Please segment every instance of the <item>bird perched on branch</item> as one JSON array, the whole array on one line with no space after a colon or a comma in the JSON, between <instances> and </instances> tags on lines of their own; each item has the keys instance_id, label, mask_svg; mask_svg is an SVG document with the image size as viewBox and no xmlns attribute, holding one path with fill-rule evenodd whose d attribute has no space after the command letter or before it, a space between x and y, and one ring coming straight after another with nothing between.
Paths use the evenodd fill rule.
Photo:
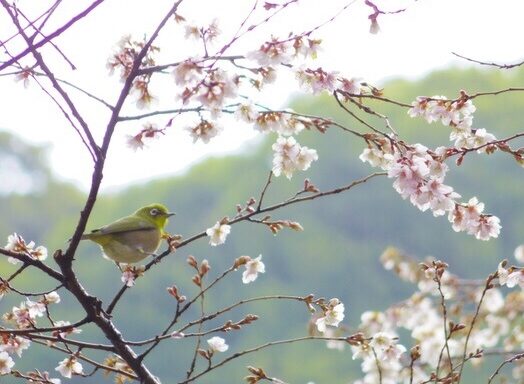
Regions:
<instances>
[{"instance_id":1,"label":"bird perched on branch","mask_svg":"<svg viewBox=\"0 0 524 384\"><path fill-rule=\"evenodd\" d=\"M81 240L88 239L100 245L105 255L110 259L118 263L135 263L144 259L148 256L153 255L160 245L161 239L167 235L164 229L169 217L174 215L174 213L170 213L164 205L156 203L141 208L129 216L123 217L112 223L82 235Z\"/></svg>"}]
</instances>

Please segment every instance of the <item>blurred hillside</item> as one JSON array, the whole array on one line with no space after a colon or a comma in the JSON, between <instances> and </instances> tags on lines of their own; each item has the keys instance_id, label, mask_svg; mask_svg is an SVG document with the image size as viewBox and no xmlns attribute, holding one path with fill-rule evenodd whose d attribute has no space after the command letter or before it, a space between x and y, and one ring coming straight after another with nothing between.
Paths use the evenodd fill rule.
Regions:
<instances>
[{"instance_id":1,"label":"blurred hillside","mask_svg":"<svg viewBox=\"0 0 524 384\"><path fill-rule=\"evenodd\" d=\"M394 245L420 258L431 255L449 262L453 272L466 277L480 278L493 270L501 259L510 258L515 247L524 242L523 170L508 156L494 154L489 160L486 155L470 155L459 168L451 162L448 181L466 200L475 195L486 204L486 211L500 217L503 228L500 238L486 243L465 234L455 234L445 218L435 218L414 208L394 191L386 178L377 178L344 194L290 207L274 213L273 217L298 221L305 227L305 232L283 231L275 237L265 227L245 223L234 226L226 244L211 248L204 239L180 250L166 259L127 293L115 315L115 321L129 341L143 339L158 333L171 318L173 302L164 289L175 283L189 298L197 292L189 281L192 273L185 261L190 253L200 260L207 257L212 267L212 276L218 275L240 255L263 256L267 272L253 284L243 286L239 271L207 295L207 312L248 297L270 294L304 295L311 293L326 297L339 297L346 305L346 326L357 327L361 311L382 308L408 295L413 287L400 282L380 265L378 257L388 245ZM187 237L204 230L226 215L234 216L236 204L258 196L271 166L272 137L248 154L207 160L183 176L159 180L100 197L88 226L94 228L130 213L138 207L153 202L162 202L178 213L167 229ZM73 186L57 180L45 164L45 148L33 148L6 134L0 134L0 164L4 181L0 191L0 238L16 232L52 250L66 247L86 195ZM345 383L360 376L348 351L342 353L325 349L323 344L311 342L268 349L227 366L199 383L241 382L247 364L263 367L272 375L293 383ZM275 180L267 195L266 204L283 201L301 188L304 178L309 177L322 191L345 184L374 171L357 159L365 144L332 128L323 135L313 132L301 133L296 140L318 150L319 160L307 173L296 174L290 182L282 177ZM453 69L434 73L416 82L394 80L384 85L385 96L409 102L419 95L456 97L461 86L471 93L524 85L524 71L509 73ZM257 313L261 319L243 331L225 335L232 351L242 350L267 341L304 335L310 315L303 305L276 302L243 307L208 327L228 319L237 320L247 313ZM515 93L476 99L475 128L485 127L500 139L522 129L521 117L524 95ZM107 303L121 286L120 273L113 264L102 259L96 246L83 242L77 254L76 269L85 287ZM449 128L440 125L427 125L422 119L410 119L404 109L381 104L377 109L388 116L402 138L410 142L420 141L429 146L448 145ZM158 373L164 383L173 383L184 376L192 340L165 341L148 362L153 372ZM326 97L297 100L295 107L298 111L332 117L357 130L363 129ZM28 359L17 360L17 368L55 368L60 356L50 353L41 356L34 347L27 352ZM52 288L32 271L16 281L17 287L26 291ZM65 305L61 305L53 317L74 322L82 317L64 296ZM0 302L0 313L7 311L21 299L11 295ZM9 172L16 172L23 184L9 184ZM0 264L2 276L12 267L5 262ZM101 383L100 375L81 382ZM195 319L199 314L191 313L184 321ZM92 336L89 329L78 338Z\"/></svg>"}]
</instances>

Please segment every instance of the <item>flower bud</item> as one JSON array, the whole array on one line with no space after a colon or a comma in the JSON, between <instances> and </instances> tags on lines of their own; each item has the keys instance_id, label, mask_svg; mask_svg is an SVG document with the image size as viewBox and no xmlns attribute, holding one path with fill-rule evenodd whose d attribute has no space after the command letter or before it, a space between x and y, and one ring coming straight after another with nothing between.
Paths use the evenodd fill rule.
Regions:
<instances>
[{"instance_id":1,"label":"flower bud","mask_svg":"<svg viewBox=\"0 0 524 384\"><path fill-rule=\"evenodd\" d=\"M197 268L198 266L198 264L195 258L193 257L195 256L189 255L187 259L187 263L194 268Z\"/></svg>"},{"instance_id":2,"label":"flower bud","mask_svg":"<svg viewBox=\"0 0 524 384\"><path fill-rule=\"evenodd\" d=\"M201 264L200 269L200 276L204 276L209 272L210 268L210 267L209 263L207 259L204 259Z\"/></svg>"}]
</instances>

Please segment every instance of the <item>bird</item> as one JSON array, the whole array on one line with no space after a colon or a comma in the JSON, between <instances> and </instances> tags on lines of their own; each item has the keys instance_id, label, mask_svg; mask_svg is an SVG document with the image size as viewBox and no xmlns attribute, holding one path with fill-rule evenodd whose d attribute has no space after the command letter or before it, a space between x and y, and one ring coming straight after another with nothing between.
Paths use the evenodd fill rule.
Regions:
<instances>
[{"instance_id":1,"label":"bird","mask_svg":"<svg viewBox=\"0 0 524 384\"><path fill-rule=\"evenodd\" d=\"M168 211L167 207L159 203L155 203L140 208L130 215L119 219L112 223L82 235L81 240L90 240L100 245L105 256L110 259L116 262L120 268L120 263L130 264L139 262L149 256L156 256L155 253L159 246L163 237L168 236L164 229L168 222L168 218L176 214Z\"/></svg>"}]
</instances>

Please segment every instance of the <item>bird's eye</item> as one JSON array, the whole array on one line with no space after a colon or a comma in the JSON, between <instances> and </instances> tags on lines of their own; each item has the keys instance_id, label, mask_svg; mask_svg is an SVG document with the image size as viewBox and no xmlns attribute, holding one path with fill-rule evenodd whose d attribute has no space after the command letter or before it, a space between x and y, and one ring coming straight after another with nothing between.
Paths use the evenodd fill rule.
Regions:
<instances>
[{"instance_id":1,"label":"bird's eye","mask_svg":"<svg viewBox=\"0 0 524 384\"><path fill-rule=\"evenodd\" d=\"M152 216L157 216L159 213L158 209L154 208L150 210L151 217Z\"/></svg>"}]
</instances>

